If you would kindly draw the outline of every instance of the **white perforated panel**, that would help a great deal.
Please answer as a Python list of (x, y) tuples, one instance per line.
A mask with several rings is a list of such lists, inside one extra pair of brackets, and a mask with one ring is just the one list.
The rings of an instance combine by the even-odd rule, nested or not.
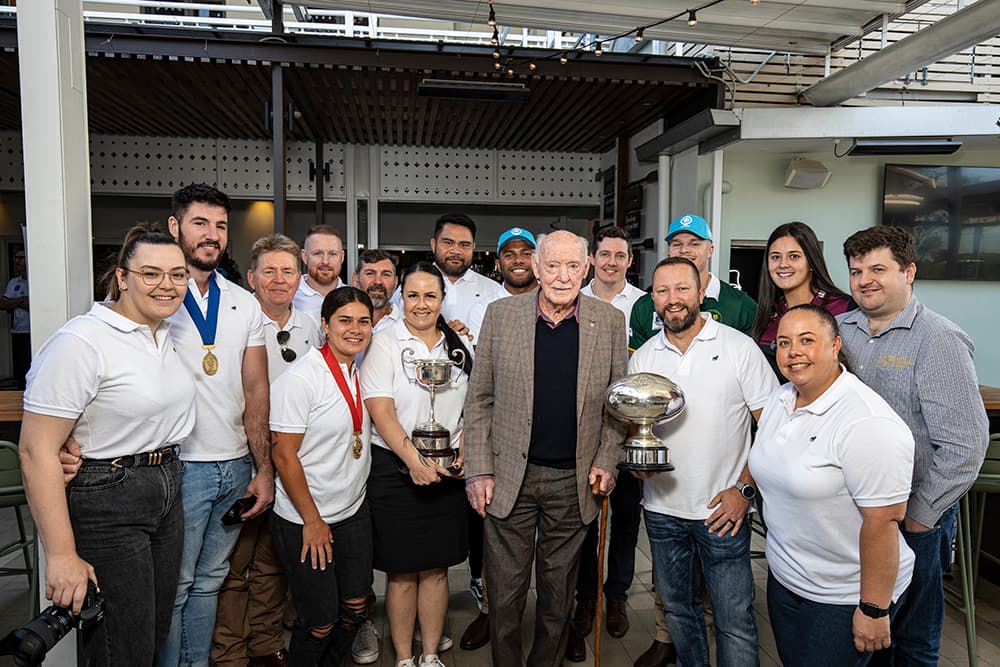
[(204, 182), (214, 185), (216, 181), (216, 141), (212, 139), (186, 139), (155, 137), (138, 137), (107, 135), (91, 135), (90, 140), (90, 154), (92, 191), (96, 193), (135, 194), (169, 194), (187, 184)]
[(599, 203), (599, 183), (594, 179), (599, 168), (600, 156), (596, 154), (584, 154), (518, 151), (500, 151), (498, 155), (497, 184), (497, 197), (498, 201)]
[(388, 146), (380, 148), (381, 176), (380, 200), (431, 201), (460, 201), (493, 199), (495, 195), (495, 151), (413, 147)]
[(345, 147), (341, 144), (334, 144), (326, 143), (324, 146), (324, 161), (329, 165), (330, 179), (326, 184), (325, 199), (346, 199), (344, 166), (345, 156)]
[(231, 140), (223, 139), (218, 141), (218, 188), (232, 197), (267, 197), (271, 195), (273, 183), (270, 142), (265, 140)]
[(19, 191), (24, 189), (23, 172), (23, 152), (20, 132), (0, 132), (0, 190), (12, 190)]

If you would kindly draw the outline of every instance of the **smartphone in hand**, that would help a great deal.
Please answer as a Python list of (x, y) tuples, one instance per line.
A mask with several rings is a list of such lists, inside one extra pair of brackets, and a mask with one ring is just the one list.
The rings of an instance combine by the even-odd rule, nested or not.
[(222, 524), (228, 526), (235, 525), (244, 522), (242, 515), (253, 507), (257, 501), (257, 497), (254, 495), (237, 499), (222, 517), (221, 520)]

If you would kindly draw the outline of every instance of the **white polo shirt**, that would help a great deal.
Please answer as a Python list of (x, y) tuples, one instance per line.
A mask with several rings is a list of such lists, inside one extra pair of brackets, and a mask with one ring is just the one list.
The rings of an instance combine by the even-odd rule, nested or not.
[(447, 321), (458, 319), (468, 326), (469, 311), (479, 301), (502, 297), (508, 295), (499, 283), (470, 269), (465, 272), (457, 281), (453, 282), (445, 275), (446, 287), (445, 297), (442, 304), (441, 313)]
[(149, 327), (135, 322), (114, 311), (106, 303), (95, 303), (88, 313), (71, 319), (46, 341), (36, 356), (27, 377), (27, 388), (24, 394), (24, 410), (38, 414), (76, 420), (72, 433), (85, 459), (105, 459), (151, 451), (183, 442), (195, 425), (195, 398), (191, 390), (191, 378), (176, 350), (166, 323), (160, 324), (155, 341)]
[[(766, 556), (770, 571), (782, 585), (801, 597), (820, 603), (843, 605), (858, 604), (861, 581), (859, 533), (863, 522), (859, 507), (881, 507), (907, 501), (910, 492), (914, 449), (913, 437), (904, 422), (880, 396), (851, 373), (844, 371), (827, 391), (809, 405), (795, 409), (796, 388), (789, 382), (772, 395), (762, 413), (756, 440), (749, 457), (750, 469), (762, 497), (764, 517), (767, 525)], [(891, 597), (895, 602), (911, 582), (914, 555), (898, 530), (899, 568)]]
[(390, 301), (389, 304), (391, 310), (387, 313), (373, 326), (372, 333), (373, 335), (381, 331), (389, 328), (396, 322), (402, 318), (402, 307)]
[[(320, 328), (322, 303), (325, 298), (325, 294), (319, 292), (312, 288), (306, 281), (307, 275), (302, 275), (300, 279), (300, 283), (293, 298), (293, 307), (313, 318), (317, 326)], [(345, 286), (345, 285), (338, 276), (337, 282), (333, 289)]]
[(735, 484), (746, 462), (750, 447), (751, 411), (762, 408), (778, 384), (766, 359), (753, 339), (703, 313), (704, 326), (683, 355), (661, 332), (647, 341), (632, 355), (628, 367), (628, 373), (649, 372), (665, 376), (679, 386), (684, 393), (686, 402), (684, 411), (673, 420), (653, 427), (654, 432), (669, 448), (676, 471), (659, 474), (644, 482), (643, 505), (647, 510), (688, 520), (705, 520), (712, 512), (707, 505), (717, 493)]
[[(242, 364), (245, 348), (264, 346), (264, 318), (257, 299), (247, 291), (227, 280), (216, 272), (215, 279), (220, 288), (220, 306), (214, 353), (218, 360), (218, 372), (211, 377), (203, 371), (202, 362), (205, 355), (200, 334), (186, 309), (182, 306), (169, 320), (171, 327), (170, 331), (184, 365), (194, 380), (194, 390), (198, 408), (198, 418), (193, 431), (182, 445), (181, 458), (188, 461), (224, 461), (242, 457), (248, 453), (247, 438), (243, 423), (245, 403), (242, 380)], [(203, 314), (208, 312), (208, 290), (203, 296), (191, 278), (187, 288), (194, 296)]]
[(263, 312), (264, 340), (267, 351), (269, 379), (271, 383), (289, 367), (290, 363), (285, 361), (281, 354), (281, 347), (277, 342), (277, 333), (282, 330), (289, 332), (289, 339), (286, 347), (294, 351), (297, 359), (303, 357), (309, 349), (321, 346), (324, 339), (315, 321), (292, 306), (291, 314), (283, 329)]
[(468, 326), (473, 336), (471, 343), (474, 347), (478, 342), (478, 332), (481, 330), (486, 310), (489, 305), (498, 299), (505, 298), (513, 295), (507, 290), (506, 285), (501, 285), (501, 291), (486, 299), (482, 299), (472, 306), (468, 315), (468, 320), (463, 322)]
[[(405, 322), (401, 319), (391, 327), (374, 336), (361, 370), (361, 385), (364, 398), (385, 397), (394, 399), (397, 418), (407, 434), (411, 433), (417, 423), (425, 422), (429, 416), (430, 399), (428, 389), (415, 383), (413, 366), (409, 366), (404, 370), (401, 359), (403, 349), (412, 349), (414, 354), (407, 359), (447, 359), (447, 351), (442, 334), (432, 349), (428, 350), (424, 343), (406, 328)], [(435, 418), (451, 432), (453, 447), (458, 448), (463, 427), (462, 414), (468, 386), (468, 376), (455, 366), (452, 370), (453, 385), (447, 385), (438, 389), (435, 401)], [(372, 431), (372, 444), (391, 449), (378, 433), (377, 428)]]
[[(646, 294), (646, 292), (625, 281), (623, 289), (613, 297), (610, 303), (624, 314), (628, 336), (631, 337), (631, 331), (630, 322), (632, 307), (638, 299)], [(593, 286), (596, 279), (592, 279), (592, 281), (582, 288), (581, 293), (588, 296), (596, 298), (601, 298), (594, 294)]]
[[(362, 401), (362, 452), (360, 458), (355, 458), (353, 452), (353, 423), (349, 407), (320, 351), (311, 347), (271, 384), (270, 428), (274, 432), (304, 434), (298, 453), (310, 493), (323, 520), (328, 523), (340, 522), (354, 515), (363, 503), (371, 459), (369, 418)], [(276, 479), (274, 512), (292, 523), (302, 524), (303, 520), (284, 487), (279, 473)], [(345, 364), (340, 364), (351, 393), (355, 397), (356, 365), (350, 373)]]

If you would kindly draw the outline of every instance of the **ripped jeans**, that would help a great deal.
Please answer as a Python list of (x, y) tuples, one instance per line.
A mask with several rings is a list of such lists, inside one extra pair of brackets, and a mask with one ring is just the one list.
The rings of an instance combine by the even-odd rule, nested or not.
[[(366, 500), (352, 517), (330, 526), (333, 537), (333, 562), (328, 564), (325, 570), (313, 569), (308, 557), (305, 563), (300, 562), (303, 525), (288, 521), (275, 514), (271, 518), (271, 527), (276, 550), (285, 568), (290, 592), (298, 616), (289, 647), (289, 665), (342, 664), (344, 655), (349, 656), (351, 644), (358, 628), (367, 616), (367, 598), (373, 582), (372, 563), (372, 525), (369, 507)], [(320, 637), (313, 630), (331, 627), (333, 631)], [(345, 604), (349, 600), (360, 601), (355, 605)]]

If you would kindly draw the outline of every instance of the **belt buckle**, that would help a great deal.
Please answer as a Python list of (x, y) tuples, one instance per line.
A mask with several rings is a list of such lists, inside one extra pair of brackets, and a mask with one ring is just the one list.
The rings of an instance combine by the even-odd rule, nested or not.
[(123, 456), (119, 456), (121, 457), (117, 457), (110, 462), (110, 465), (114, 468), (122, 468), (125, 466), (123, 466), (118, 462), (127, 457)]
[(151, 452), (148, 457), (148, 465), (157, 466), (161, 464), (163, 455), (162, 451), (156, 450), (158, 451)]

